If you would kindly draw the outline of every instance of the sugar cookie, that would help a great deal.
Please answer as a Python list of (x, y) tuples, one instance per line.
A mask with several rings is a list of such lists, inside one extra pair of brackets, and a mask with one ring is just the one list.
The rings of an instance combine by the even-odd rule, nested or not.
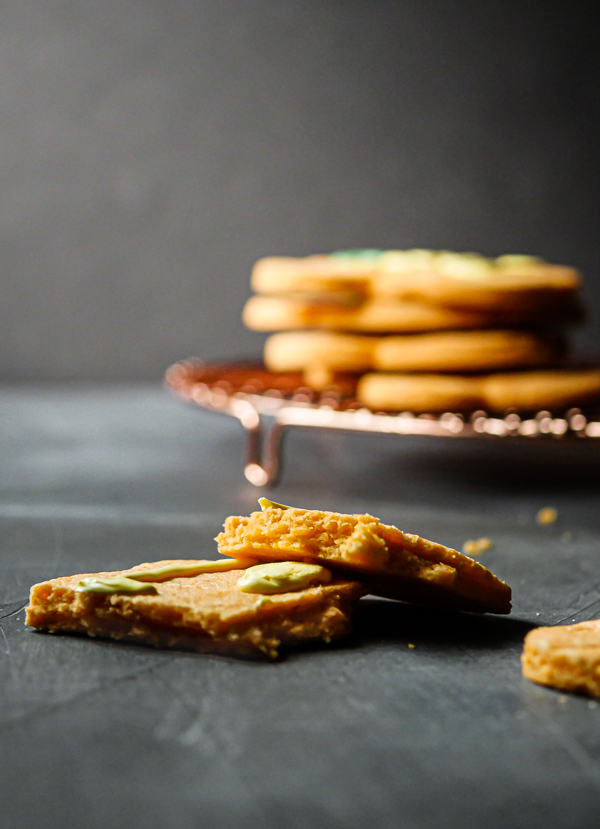
[(246, 571), (241, 569), (172, 578), (149, 586), (155, 588), (154, 593), (80, 592), (81, 582), (87, 578), (101, 581), (138, 575), (157, 566), (167, 569), (171, 565), (188, 565), (192, 563), (164, 561), (140, 566), (132, 570), (57, 578), (32, 586), (26, 621), (28, 625), (47, 631), (77, 633), (143, 643), (158, 647), (172, 647), (211, 653), (276, 657), (280, 647), (290, 647), (317, 640), (330, 641), (350, 632), (350, 615), (355, 602), (367, 591), (355, 581), (335, 577), (329, 583), (277, 595), (259, 596), (241, 590), (237, 583)]
[(379, 339), (366, 336), (319, 331), (298, 331), (274, 334), (267, 339), (264, 350), (265, 365), (272, 371), (292, 371), (303, 370), (312, 365), (324, 365), (333, 370), (361, 372), (373, 367), (373, 351)]
[(545, 309), (557, 313), (568, 306), (569, 314), (577, 313), (576, 296), (581, 284), (580, 274), (574, 268), (546, 263), (535, 256), (507, 255), (493, 259), (470, 253), (437, 252), (424, 250), (388, 251), (366, 250), (362, 251), (341, 251), (335, 254), (300, 257), (271, 257), (257, 261), (252, 274), (252, 286), (257, 293), (272, 294), (312, 291), (352, 290), (375, 296), (392, 296), (400, 299), (427, 302), (431, 304), (468, 309), (494, 311), (502, 310), (539, 312)]
[(349, 332), (378, 333), (404, 333), (459, 329), (479, 329), (492, 327), (546, 324), (554, 319), (550, 314), (544, 315), (515, 311), (493, 314), (488, 312), (447, 308), (419, 301), (403, 301), (392, 298), (368, 300), (358, 307), (329, 306), (324, 302), (317, 303), (281, 296), (253, 296), (246, 302), (242, 316), (244, 324), (252, 330), (268, 332), (307, 328), (317, 328)]
[(527, 371), (516, 373), (503, 373), (489, 376), (484, 379), (482, 386), (482, 394), (486, 405), (490, 410), (501, 411), (510, 407), (531, 411), (541, 409), (558, 409), (589, 404), (600, 399), (600, 369), (550, 369), (542, 371)]
[(560, 409), (600, 401), (600, 369), (549, 369), (544, 371), (528, 371), (471, 376), (453, 375), (374, 373), (365, 374), (360, 378), (357, 389), (357, 399), (374, 410), (427, 412), (446, 411), (472, 411), (479, 408), (495, 412), (502, 412), (510, 408), (526, 411), (533, 411), (545, 409)]
[(426, 374), (399, 374), (369, 373), (360, 378), (357, 389), (357, 399), (366, 406), (376, 411), (408, 411), (418, 413), (448, 411), (472, 411), (483, 407), (481, 384), (479, 378), (454, 375)]
[(455, 550), (384, 524), (370, 515), (348, 515), (325, 511), (300, 509), (275, 505), (253, 513), (249, 517), (231, 516), (225, 521), (224, 531), (216, 538), (221, 554), (237, 556), (250, 556), (267, 560), (294, 560), (314, 562), (359, 581), (374, 594), (417, 603), (480, 612), (509, 613), (511, 608), (511, 589), (482, 565)]
[(386, 337), (377, 340), (373, 355), (373, 364), (378, 370), (458, 372), (462, 371), (473, 372), (499, 369), (542, 366), (558, 361), (565, 349), (556, 338), (546, 337), (528, 332), (505, 330), (489, 330), (485, 331), (459, 331)]

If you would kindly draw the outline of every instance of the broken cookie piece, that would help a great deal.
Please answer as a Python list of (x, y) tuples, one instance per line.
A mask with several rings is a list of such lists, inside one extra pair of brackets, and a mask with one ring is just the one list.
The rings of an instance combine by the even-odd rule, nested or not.
[(367, 592), (359, 583), (335, 576), (330, 581), (299, 589), (297, 584), (283, 583), (290, 591), (269, 595), (245, 592), (237, 584), (248, 568), (257, 562), (247, 559), (217, 562), (165, 561), (145, 564), (129, 570), (57, 578), (32, 586), (26, 621), (28, 625), (45, 631), (79, 633), (152, 645), (239, 656), (258, 656), (277, 657), (279, 649), (316, 641), (330, 642), (351, 632), (350, 615), (356, 601)]
[(226, 519), (223, 532), (215, 538), (223, 555), (251, 557), (267, 561), (293, 560), (321, 564), (342, 576), (358, 580), (373, 594), (420, 604), (478, 612), (509, 613), (511, 609), (511, 588), (479, 563), (455, 550), (384, 524), (369, 514), (349, 515), (326, 511), (291, 508), (261, 498), (262, 511), (252, 513), (249, 517), (233, 516)]
[(539, 627), (529, 632), (525, 638), (523, 654), (521, 658), (523, 675), (531, 681), (558, 689), (596, 697), (600, 697), (600, 619), (565, 626)]

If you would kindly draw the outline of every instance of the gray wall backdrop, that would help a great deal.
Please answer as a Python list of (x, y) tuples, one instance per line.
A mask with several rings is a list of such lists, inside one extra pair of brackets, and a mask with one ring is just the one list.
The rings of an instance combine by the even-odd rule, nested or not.
[(263, 337), (245, 331), (239, 319), (252, 262), (265, 253), (303, 254), (345, 247), (438, 247), (487, 253), (525, 252), (580, 266), (587, 276), (586, 297), (592, 308), (592, 322), (577, 338), (588, 349), (598, 340), (600, 293), (598, 258), (600, 37), (590, 18), (594, 3), (493, 0), (397, 0), (0, 0), (0, 377), (4, 380), (158, 378), (170, 362), (193, 354), (209, 358), (259, 353)]

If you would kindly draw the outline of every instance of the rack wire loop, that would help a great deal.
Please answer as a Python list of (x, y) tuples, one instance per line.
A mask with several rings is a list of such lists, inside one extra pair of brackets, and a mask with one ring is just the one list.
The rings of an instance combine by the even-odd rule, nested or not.
[(521, 413), (511, 407), (502, 417), (479, 410), (467, 415), (455, 412), (417, 414), (410, 412), (374, 412), (357, 402), (352, 395), (353, 387), (331, 387), (319, 393), (306, 387), (299, 372), (270, 373), (261, 363), (237, 362), (206, 364), (195, 358), (172, 365), (166, 372), (165, 383), (175, 394), (200, 408), (224, 413), (236, 418), (243, 427), (246, 437), (245, 478), (255, 486), (262, 487), (275, 483), (281, 471), (282, 441), (285, 433), (290, 427), (380, 434), (459, 438), (568, 441), (592, 440), (600, 444), (600, 411), (584, 413), (578, 407), (562, 412)]

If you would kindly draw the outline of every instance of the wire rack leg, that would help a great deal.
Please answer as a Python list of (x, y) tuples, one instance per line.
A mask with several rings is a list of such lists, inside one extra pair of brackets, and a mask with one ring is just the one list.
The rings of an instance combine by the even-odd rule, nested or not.
[(250, 430), (246, 430), (247, 438), (246, 464), (244, 470), (245, 477), (249, 482), (258, 487), (267, 486), (276, 482), (281, 468), (281, 442), (284, 428), (276, 420), (271, 418), (271, 424), (264, 423), (265, 418), (259, 418), (259, 424), (257, 428)]
[(255, 486), (260, 487), (275, 483), (280, 471), (281, 444), (284, 427), (276, 418), (260, 415), (254, 407), (247, 401), (237, 399), (231, 407), (231, 413), (239, 419), (246, 433), (246, 460), (244, 471), (246, 479)]

